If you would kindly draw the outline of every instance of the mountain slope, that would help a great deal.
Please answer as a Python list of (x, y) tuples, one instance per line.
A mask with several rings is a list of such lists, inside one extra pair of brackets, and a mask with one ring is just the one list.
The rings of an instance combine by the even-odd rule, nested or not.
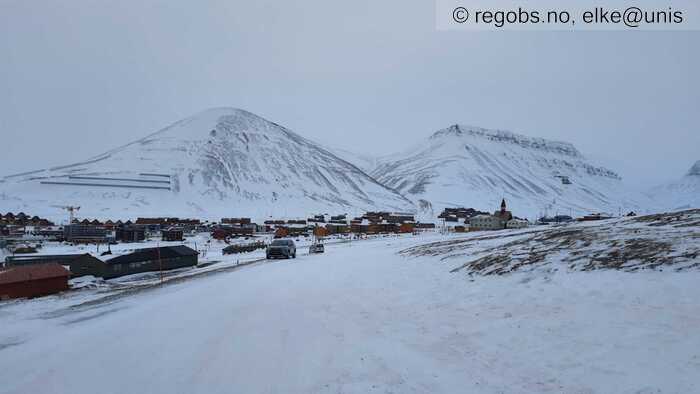
[(369, 173), (376, 168), (378, 158), (372, 155), (367, 154), (363, 154), (348, 150), (336, 148), (328, 149), (328, 150), (338, 157), (354, 165), (367, 173)]
[(657, 200), (664, 209), (673, 210), (696, 208), (700, 207), (700, 160), (693, 165), (683, 178), (676, 181), (665, 184), (652, 189), (650, 194)]
[(361, 170), (325, 149), (283, 127), (243, 110), (228, 108), (215, 108), (180, 121), (142, 139), (79, 163), (5, 177), (0, 183), (0, 211), (23, 211), (50, 216), (58, 211), (52, 205), (80, 205), (83, 217), (192, 216), (207, 218), (219, 218), (223, 216), (250, 216), (260, 219), (272, 216), (300, 216), (321, 212), (341, 212), (370, 209), (409, 210), (412, 204), (399, 194), (378, 183)]
[(505, 131), (455, 125), (434, 133), (428, 140), (414, 148), (400, 154), (380, 158), (378, 166), (370, 173), (374, 178), (420, 204), (421, 210), (434, 213), (447, 206), (465, 206), (485, 210), (497, 209), (502, 197), (506, 199), (516, 215), (532, 218), (540, 214), (580, 214), (598, 210), (617, 214), (619, 210), (639, 209), (638, 203), (625, 192), (619, 175), (610, 170), (590, 164), (572, 144), (528, 137)]

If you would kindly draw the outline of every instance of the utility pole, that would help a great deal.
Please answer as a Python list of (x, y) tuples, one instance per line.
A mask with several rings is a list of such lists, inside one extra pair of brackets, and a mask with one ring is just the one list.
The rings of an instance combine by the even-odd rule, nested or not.
[(157, 252), (159, 264), (160, 278), (160, 282), (162, 286), (163, 283), (163, 272), (161, 255), (160, 250), (159, 243), (157, 243)]

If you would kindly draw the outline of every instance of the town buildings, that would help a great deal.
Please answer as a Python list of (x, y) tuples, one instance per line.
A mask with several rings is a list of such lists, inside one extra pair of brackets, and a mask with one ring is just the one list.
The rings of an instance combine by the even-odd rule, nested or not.
[(201, 221), (198, 219), (185, 219), (174, 217), (165, 217), (147, 218), (139, 217), (134, 224), (146, 226), (149, 231), (159, 231), (164, 228), (174, 227), (181, 227), (186, 233), (194, 230), (201, 225)]
[(539, 219), (538, 218), (538, 223), (542, 224), (561, 223), (568, 223), (574, 221), (574, 220), (571, 216), (565, 215), (555, 215), (557, 216), (550, 217), (544, 216)]
[[(458, 208), (445, 208), (438, 217), (438, 219), (442, 219), (449, 222), (457, 222), (461, 219), (469, 219), (475, 216), (480, 215), (488, 215), (488, 212), (484, 212), (476, 210), (472, 208), (466, 208), (460, 207)], [(464, 220), (460, 221), (464, 223)]]
[(489, 215), (488, 212), (484, 212), (476, 210), (473, 208), (456, 207), (454, 208), (445, 208), (437, 218), (442, 220), (442, 226), (445, 231), (464, 232), (470, 227), (470, 220), (475, 217), (481, 215)]
[(54, 223), (46, 219), (35, 216), (30, 216), (22, 212), (15, 214), (9, 212), (5, 214), (0, 213), (0, 225), (26, 226), (39, 227), (43, 227), (54, 226)]
[(575, 219), (578, 221), (594, 221), (611, 219), (612, 217), (613, 216), (601, 213), (593, 213), (595, 214), (586, 215), (580, 218)]

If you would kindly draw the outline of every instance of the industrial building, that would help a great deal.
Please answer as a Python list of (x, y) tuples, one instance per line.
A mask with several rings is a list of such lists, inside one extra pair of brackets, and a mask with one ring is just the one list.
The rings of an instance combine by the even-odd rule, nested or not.
[(108, 279), (128, 275), (145, 272), (165, 270), (196, 266), (198, 263), (198, 252), (184, 245), (172, 246), (139, 249), (127, 254), (119, 255), (113, 257), (105, 261), (107, 266), (103, 278)]

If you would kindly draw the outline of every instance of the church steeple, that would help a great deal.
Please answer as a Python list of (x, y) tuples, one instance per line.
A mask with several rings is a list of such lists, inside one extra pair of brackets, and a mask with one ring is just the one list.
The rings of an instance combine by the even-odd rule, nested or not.
[(501, 206), (501, 213), (504, 214), (507, 210), (507, 208), (505, 200), (506, 199), (502, 199)]

